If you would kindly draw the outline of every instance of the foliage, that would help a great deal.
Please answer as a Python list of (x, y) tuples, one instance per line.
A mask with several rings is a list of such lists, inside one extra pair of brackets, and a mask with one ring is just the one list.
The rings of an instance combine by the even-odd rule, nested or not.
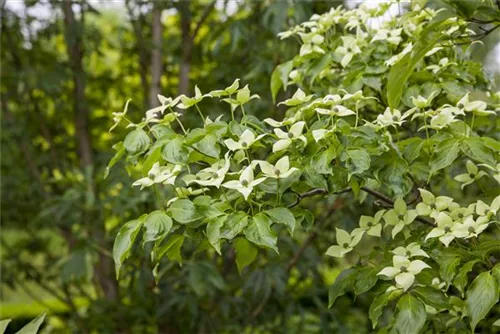
[[(310, 229), (318, 213), (301, 203), (305, 198), (320, 195), (325, 197), (326, 208), (338, 218), (352, 215), (359, 224), (346, 221), (335, 228), (336, 243), (321, 251), (349, 267), (336, 278), (330, 290), (330, 306), (348, 292), (358, 296), (368, 296), (371, 305), (366, 312), (374, 328), (401, 333), (477, 330), (491, 332), (498, 316), (500, 199), (498, 177), (500, 162), (499, 122), (500, 96), (490, 91), (491, 85), (480, 65), (470, 59), (463, 41), (476, 38), (467, 21), (448, 10), (415, 7), (405, 14), (373, 26), (390, 5), (372, 9), (363, 5), (353, 10), (334, 8), (280, 34), (281, 38), (297, 37), (301, 43), (299, 54), (277, 68), (271, 77), (271, 91), (274, 97), (280, 88), (297, 85), (294, 95), (278, 103), (288, 108), (282, 120), (267, 118), (263, 121), (246, 111), (258, 96), (238, 80), (225, 89), (203, 93), (196, 86), (194, 96), (158, 97), (161, 106), (149, 110), (139, 123), (123, 117), (115, 119), (131, 129), (118, 147), (117, 158), (124, 157), (129, 169), (138, 178), (132, 185), (153, 189), (158, 207), (122, 225), (113, 248), (117, 278), (135, 247), (142, 247), (150, 260), (155, 281), (168, 280), (173, 261), (183, 266), (194, 292), (200, 296), (228, 289), (225, 280), (209, 265), (192, 268), (190, 264), (205, 253), (209, 255), (235, 253), (238, 271), (252, 279), (256, 273), (244, 268), (257, 268), (261, 257), (271, 264), (282, 252), (280, 242)], [(215, 100), (227, 105), (228, 111), (214, 119), (208, 116), (204, 104)], [(200, 127), (188, 129), (183, 123), (187, 115), (198, 115)], [(331, 199), (348, 203), (346, 209), (331, 204)], [(322, 226), (315, 233), (328, 233), (328, 229)], [(485, 12), (484, 7), (476, 7), (475, 11)], [(485, 2), (492, 11), (499, 11)]]

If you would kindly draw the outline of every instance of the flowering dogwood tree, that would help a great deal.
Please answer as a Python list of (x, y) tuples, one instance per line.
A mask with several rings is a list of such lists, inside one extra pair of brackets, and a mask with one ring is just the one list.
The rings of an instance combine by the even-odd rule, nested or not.
[[(173, 98), (158, 96), (160, 106), (147, 111), (141, 123), (133, 123), (126, 118), (127, 108), (115, 117), (116, 123), (123, 122), (131, 129), (124, 141), (115, 144), (116, 156), (109, 162), (109, 169), (123, 157), (143, 175), (132, 184), (142, 188), (154, 187), (161, 207), (124, 224), (117, 236), (113, 251), (117, 277), (135, 242), (142, 234), (144, 243), (152, 243), (150, 257), (157, 266), (152, 272), (158, 279), (158, 263), (164, 257), (182, 263), (185, 242), (195, 243), (198, 251), (222, 251), (233, 246), (240, 272), (258, 257), (257, 247), (279, 253), (278, 236), (285, 231), (291, 235), (313, 223), (314, 211), (302, 204), (307, 197), (343, 198), (371, 211), (370, 215), (359, 214), (359, 225), (347, 230), (336, 226), (336, 238), (325, 252), (325, 262), (330, 256), (349, 266), (337, 278), (330, 290), (330, 306), (349, 290), (358, 295), (370, 292), (374, 297), (368, 315), (375, 329), (380, 326), (398, 333), (416, 333), (426, 328), (435, 332), (475, 330), (478, 325), (487, 333), (500, 322), (496, 320), (500, 288), (500, 187), (499, 94), (491, 91), (491, 84), (480, 65), (469, 59), (469, 47), (477, 36), (466, 18), (459, 18), (454, 11), (415, 7), (409, 12), (372, 26), (388, 10), (388, 4), (373, 9), (362, 5), (354, 10), (335, 8), (280, 34), (281, 39), (296, 37), (301, 44), (299, 55), (276, 68), (270, 81), (273, 98), (283, 88), (294, 87), (294, 95), (279, 103), (287, 109), (283, 120), (268, 119), (262, 121), (245, 112), (245, 106), (260, 97), (236, 80), (229, 88), (203, 93), (196, 87), (194, 97), (181, 96)], [(228, 104), (228, 113), (211, 120), (202, 106), (204, 99), (217, 99)], [(198, 113), (200, 128), (186, 129), (182, 120), (185, 113)], [(484, 16), (486, 4), (477, 9)]]

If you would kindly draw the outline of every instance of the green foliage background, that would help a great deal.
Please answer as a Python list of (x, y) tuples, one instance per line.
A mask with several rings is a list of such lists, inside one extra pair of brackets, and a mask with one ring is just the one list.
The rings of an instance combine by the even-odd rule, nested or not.
[[(300, 46), (292, 40), (278, 41), (277, 34), (307, 20), (313, 13), (323, 13), (336, 6), (336, 2), (268, 1), (236, 3), (234, 13), (225, 13), (230, 1), (215, 7), (209, 2), (162, 2), (125, 1), (120, 10), (95, 8), (85, 1), (75, 2), (77, 23), (64, 23), (64, 2), (25, 1), (24, 5), (35, 10), (41, 5), (55, 15), (45, 20), (31, 12), (21, 13), (3, 3), (1, 44), (2, 155), (1, 258), (1, 318), (14, 318), (9, 330), (19, 328), (44, 310), (49, 311), (43, 331), (50, 333), (187, 333), (195, 332), (224, 333), (315, 333), (320, 332), (371, 333), (371, 323), (367, 316), (373, 296), (366, 294), (353, 298), (341, 295), (332, 309), (328, 309), (328, 288), (352, 259), (334, 260), (323, 255), (335, 239), (335, 227), (347, 228), (355, 225), (360, 214), (371, 214), (372, 208), (338, 197), (304, 201), (316, 218), (313, 226), (307, 226), (290, 237), (282, 235), (279, 240), (280, 255), (259, 249), (256, 262), (240, 274), (235, 262), (236, 252), (228, 251), (219, 256), (213, 252), (197, 253), (195, 248), (185, 250), (189, 255), (181, 265), (164, 258), (161, 268), (161, 280), (156, 284), (148, 248), (135, 247), (117, 282), (111, 255), (113, 241), (121, 225), (145, 212), (153, 212), (157, 205), (153, 191), (140, 191), (129, 186), (142, 172), (120, 162), (104, 180), (106, 166), (114, 153), (111, 146), (128, 131), (118, 127), (112, 135), (108, 131), (112, 123), (112, 112), (120, 112), (131, 97), (127, 116), (138, 123), (148, 108), (151, 79), (152, 26), (154, 5), (171, 13), (163, 18), (161, 95), (173, 96), (179, 95), (180, 65), (186, 52), (182, 21), (189, 19), (192, 32), (200, 25), (193, 42), (189, 74), (189, 96), (193, 93), (195, 82), (203, 92), (228, 86), (238, 77), (261, 96), (246, 112), (261, 119), (269, 117), (279, 120), (284, 116), (285, 108), (275, 106), (270, 88), (273, 69), (297, 55)], [(93, 163), (87, 165), (78, 150), (81, 137), (76, 124), (78, 105), (86, 108)], [(83, 42), (82, 60), (85, 88), (83, 101), (75, 92), (73, 57), (67, 48), (79, 39)], [(228, 113), (226, 106), (209, 101), (202, 107), (212, 119), (222, 113)], [(326, 95), (329, 88), (324, 81), (316, 81), (313, 92)], [(195, 127), (199, 121), (193, 111), (183, 119), (187, 127)], [(295, 89), (278, 92), (278, 101), (290, 98)], [(141, 52), (145, 53), (146, 63), (141, 62)]]

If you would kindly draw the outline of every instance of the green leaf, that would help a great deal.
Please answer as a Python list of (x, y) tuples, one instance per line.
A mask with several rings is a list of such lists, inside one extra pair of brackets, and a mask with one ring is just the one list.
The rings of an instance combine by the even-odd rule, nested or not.
[(218, 144), (217, 143), (217, 137), (213, 134), (208, 134), (210, 135), (203, 136), (205, 137), (194, 145), (194, 146), (197, 150), (206, 155), (210, 157), (217, 158), (219, 158), (221, 150)]
[(226, 216), (213, 220), (209, 221), (207, 224), (206, 230), (207, 238), (210, 244), (212, 245), (219, 255), (221, 254), (220, 247), (220, 230), (223, 225), (225, 220), (226, 220)]
[(389, 293), (385, 293), (374, 298), (374, 299), (370, 306), (369, 311), (369, 317), (372, 322), (373, 330), (378, 325), (378, 320), (383, 313), (384, 307), (392, 300), (400, 296), (402, 294), (401, 290), (396, 290)]
[(474, 265), (480, 260), (474, 260), (468, 262), (461, 266), (453, 282), (453, 285), (461, 292), (462, 296), (463, 297), (465, 293), (465, 287), (467, 286), (468, 280), (468, 273), (473, 270)]
[(8, 325), (11, 321), (13, 319), (4, 319), (6, 320), (1, 320), (0, 323), (0, 334), (4, 334), (5, 331)]
[(229, 240), (231, 240), (241, 233), (242, 233), (244, 229), (248, 224), (248, 217), (246, 213), (239, 211), (228, 216), (226, 221), (225, 221), (220, 233), (220, 237)]
[(397, 305), (398, 313), (397, 312), (394, 328), (397, 333), (404, 334), (411, 334), (413, 333), (417, 334), (423, 327), (425, 323), (427, 316), (425, 309), (424, 304), (416, 298), (409, 294), (407, 294), (400, 298)]
[(437, 250), (431, 254), (433, 258), (440, 266), (440, 276), (446, 283), (451, 284), (452, 281), (456, 274), (457, 268), (461, 261), (460, 255), (453, 252), (453, 250), (447, 251), (443, 251)]
[(382, 80), (380, 76), (363, 76), (362, 80), (365, 85), (379, 92), (381, 91)]
[(195, 205), (191, 201), (187, 199), (181, 199), (176, 201), (171, 205), (167, 211), (172, 217), (176, 221), (182, 224), (186, 224), (195, 221), (201, 217), (197, 212)]
[(472, 331), (474, 331), (476, 326), (488, 313), (491, 309), (499, 300), (499, 285), (493, 276), (488, 272), (483, 272), (477, 276), (467, 291), (466, 296), (466, 302), (468, 313), (470, 318)]
[(269, 248), (273, 250), (277, 253), (279, 253), (277, 246), (277, 236), (271, 229), (272, 220), (262, 213), (259, 213), (253, 217), (250, 223), (244, 230), (244, 234), (248, 240), (255, 244), (260, 246)]
[(247, 239), (243, 238), (239, 238), (235, 241), (234, 245), (236, 253), (236, 262), (240, 275), (244, 268), (251, 264), (256, 258), (258, 253), (258, 249), (251, 243)]
[(156, 251), (157, 256), (155, 257), (155, 261), (159, 261), (166, 254), (168, 258), (173, 261), (177, 261), (178, 263), (182, 263), (181, 247), (182, 247), (185, 238), (184, 235), (175, 234), (171, 235), (166, 244), (159, 247)]
[(143, 246), (148, 242), (154, 242), (152, 241), (162, 240), (170, 231), (173, 225), (173, 223), (171, 219), (165, 212), (160, 210), (156, 210), (149, 214), (145, 221), (144, 226), (146, 230), (143, 235)]
[(436, 18), (430, 23), (425, 28), (420, 35), (420, 39), (413, 47), (412, 51), (404, 56), (392, 67), (389, 73), (386, 87), (387, 91), (387, 97), (388, 103), (391, 108), (397, 108), (399, 104), (402, 93), (405, 88), (407, 81), (413, 72), (416, 65), (420, 62), (427, 52), (431, 50), (438, 41), (444, 36), (441, 32), (438, 27), (441, 22), (447, 18), (440, 15), (440, 17), (436, 16)]
[(322, 174), (331, 174), (332, 172), (332, 166), (331, 162), (337, 155), (335, 148), (330, 148), (312, 157), (311, 164), (316, 172)]
[(427, 286), (419, 286), (413, 289), (411, 293), (420, 299), (422, 302), (439, 310), (445, 309), (449, 307), (449, 303), (447, 298), (444, 293), (440, 290)]
[(357, 296), (358, 295), (362, 294), (368, 291), (375, 286), (378, 280), (378, 276), (376, 274), (380, 271), (378, 268), (370, 267), (362, 268), (357, 271), (355, 284), (354, 285), (354, 290)]
[(135, 154), (144, 152), (150, 144), (150, 139), (148, 135), (144, 130), (140, 129), (136, 129), (128, 133), (124, 141), (123, 145), (129, 154)]
[(493, 166), (496, 164), (496, 160), (493, 155), (489, 148), (487, 148), (483, 141), (478, 138), (466, 138), (465, 142), (468, 148), (462, 151), (466, 154), (473, 159), (479, 162), (488, 164)]
[(492, 274), (493, 276), (496, 280), (499, 287), (500, 287), (500, 264), (496, 264), (493, 268), (492, 270)]
[(366, 150), (362, 149), (349, 149), (342, 152), (341, 156), (341, 160), (346, 162), (346, 166), (349, 172), (349, 178), (354, 174), (360, 174), (365, 171), (369, 169), (371, 161), (370, 157)]
[(147, 156), (142, 165), (142, 173), (147, 174), (154, 164), (155, 163), (160, 160), (161, 154), (161, 150), (160, 146), (150, 150), (149, 154)]
[(273, 72), (271, 76), (270, 86), (272, 97), (273, 103), (275, 103), (277, 94), (280, 88), (283, 87), (285, 91), (288, 85), (288, 80), (289, 74), (293, 68), (293, 59), (277, 66)]
[(34, 334), (38, 333), (39, 329), (45, 318), (46, 314), (46, 312), (44, 312), (38, 316), (18, 331), (17, 330), (16, 334)]
[(124, 261), (129, 257), (131, 249), (143, 223), (143, 219), (138, 219), (127, 222), (123, 225), (119, 231), (115, 239), (113, 247), (113, 256), (115, 264), (116, 274), (118, 280), (120, 269)]
[(183, 146), (183, 140), (180, 136), (171, 140), (163, 147), (161, 155), (167, 161), (171, 163), (178, 164), (184, 164), (187, 162), (189, 154), (188, 150)]
[(329, 303), (328, 307), (331, 308), (335, 302), (337, 298), (345, 294), (347, 289), (352, 287), (356, 279), (357, 272), (354, 268), (350, 268), (341, 272), (333, 284), (329, 289)]
[(273, 222), (280, 224), (284, 224), (287, 228), (290, 234), (293, 234), (293, 232), (295, 228), (296, 221), (294, 216), (290, 210), (286, 208), (282, 207), (280, 208), (276, 208), (265, 211), (263, 212), (271, 218)]
[(112, 167), (122, 158), (126, 151), (125, 146), (124, 148), (123, 142), (118, 142), (117, 144), (113, 145), (113, 149), (117, 150), (116, 151), (115, 155), (111, 158), (105, 170), (104, 177), (105, 180), (109, 175), (109, 173)]
[(457, 159), (460, 149), (460, 141), (454, 138), (450, 138), (442, 141), (436, 147), (435, 154), (432, 159), (430, 163), (431, 169), (431, 173), (433, 174), (440, 170), (449, 166)]
[(154, 137), (158, 139), (162, 137), (167, 137), (171, 138), (175, 137), (176, 133), (169, 127), (162, 124), (154, 124), (156, 125), (152, 126), (150, 132), (152, 133)]

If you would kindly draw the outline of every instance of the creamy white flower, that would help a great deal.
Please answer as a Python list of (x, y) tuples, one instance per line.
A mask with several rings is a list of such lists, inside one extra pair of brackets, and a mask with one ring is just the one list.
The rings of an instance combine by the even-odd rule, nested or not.
[(440, 196), (436, 197), (428, 191), (424, 189), (419, 189), (419, 191), (423, 201), (416, 206), (416, 210), (419, 215), (425, 216), (429, 216), (434, 218), (439, 212), (447, 210), (453, 202), (452, 198), (444, 196)]
[(453, 233), (453, 229), (456, 224), (453, 221), (450, 216), (449, 216), (443, 212), (439, 212), (435, 217), (435, 220), (438, 226), (431, 230), (431, 232), (426, 236), (425, 240), (438, 237), (441, 242), (447, 247), (451, 241), (455, 239), (456, 235)]
[(423, 270), (431, 267), (424, 262), (419, 260), (410, 261), (407, 257), (403, 256), (395, 255), (393, 258), (393, 267), (386, 267), (376, 275), (381, 275), (389, 277), (394, 279), (398, 288), (401, 288), (405, 291), (411, 287), (415, 280), (415, 276), (419, 274)]
[(473, 216), (468, 216), (463, 223), (459, 224), (455, 224), (452, 230), (453, 235), (458, 238), (466, 238), (476, 237), (485, 230), (489, 226), (489, 222), (487, 217), (478, 217), (475, 221)]
[(494, 218), (500, 210), (500, 195), (493, 200), (489, 206), (482, 201), (480, 200), (479, 199), (476, 205), (476, 213), (481, 216), (485, 216), (489, 218)]
[(269, 118), (264, 119), (264, 122), (272, 126), (273, 127), (278, 127), (287, 126), (295, 123), (302, 118), (302, 112), (298, 111), (296, 114), (291, 117), (289, 117), (282, 120), (284, 121), (279, 122), (273, 119)]
[(307, 145), (307, 139), (302, 134), (305, 123), (304, 121), (300, 121), (291, 126), (289, 132), (285, 132), (278, 128), (274, 129), (274, 134), (278, 137), (278, 141), (274, 143), (273, 148), (273, 152), (277, 152), (285, 149), (292, 144), (293, 140), (300, 139)]
[[(448, 108), (444, 108), (440, 110), (439, 109), (438, 113), (431, 117), (430, 124), (428, 127), (434, 129), (442, 129), (448, 126), (452, 123), (457, 121), (453, 112)], [(426, 127), (424, 126), (419, 129), (419, 131), (420, 131)]]
[(212, 95), (210, 94), (202, 94), (198, 87), (196, 85), (195, 88), (195, 96), (190, 98), (184, 95), (179, 96), (181, 103), (180, 103), (176, 106), (181, 109), (187, 109), (200, 102), (205, 98), (208, 97), (212, 97)]
[(392, 109), (388, 107), (384, 112), (383, 114), (379, 114), (374, 122), (378, 125), (382, 127), (386, 127), (391, 126), (396, 127), (396, 125), (400, 126), (404, 123), (404, 119), (407, 115), (401, 115), (400, 111), (396, 109)]
[(433, 72), (433, 74), (437, 74), (440, 71), (452, 65), (456, 65), (458, 64), (454, 62), (450, 62), (448, 58), (446, 57), (439, 60), (438, 64), (436, 64), (430, 65), (425, 68)]
[(337, 257), (341, 258), (342, 257), (349, 252), (353, 250), (354, 247), (358, 244), (362, 237), (364, 232), (355, 234), (350, 234), (346, 231), (338, 228), (336, 228), (336, 235), (337, 245), (330, 246), (325, 254), (333, 257)]
[(354, 55), (357, 54), (361, 53), (361, 50), (358, 45), (358, 40), (352, 36), (348, 35), (349, 36), (342, 36), (343, 46), (339, 46), (335, 51), (343, 57), (341, 61), (341, 66), (344, 67), (348, 66), (348, 65), (351, 61)]
[(384, 219), (387, 224), (394, 226), (392, 230), (392, 237), (394, 238), (403, 230), (405, 226), (410, 225), (414, 221), (417, 216), (416, 210), (407, 210), (407, 205), (401, 197), (395, 200), (394, 209), (389, 210), (384, 216)]
[(490, 110), (486, 110), (487, 106), (487, 102), (477, 100), (475, 101), (470, 101), (469, 97), (470, 93), (467, 93), (457, 102), (456, 107), (452, 107), (450, 108), (455, 114), (459, 114), (463, 115), (467, 112), (471, 112), (476, 114), (480, 116), (495, 115), (497, 112)]
[(177, 196), (171, 199), (167, 202), (167, 207), (171, 205), (174, 202), (180, 199), (187, 198), (190, 196), (195, 196), (203, 194), (204, 192), (208, 190), (208, 188), (195, 189), (191, 188), (192, 187), (186, 188), (181, 187), (175, 189), (177, 194)]
[(121, 112), (114, 112), (112, 113), (113, 117), (113, 122), (114, 122), (113, 126), (109, 129), (109, 133), (110, 132), (118, 126), (122, 119), (124, 119), (126, 114), (128, 110), (128, 106), (131, 100), (130, 98), (126, 103), (123, 111)]
[(379, 29), (374, 36), (371, 41), (372, 43), (375, 41), (386, 41), (390, 43), (390, 44), (397, 45), (401, 42), (401, 34), (402, 30), (401, 28), (399, 29), (394, 29), (390, 30), (384, 29)]
[(241, 173), (238, 181), (235, 180), (226, 182), (227, 183), (222, 184), (223, 187), (236, 190), (242, 194), (247, 201), (254, 187), (266, 180), (266, 177), (254, 179), (254, 172), (252, 166), (247, 166)]
[(380, 210), (373, 216), (375, 217), (361, 215), (359, 223), (359, 227), (354, 229), (352, 232), (353, 235), (361, 234), (365, 233), (372, 236), (380, 237), (382, 228), (380, 221), (382, 217), (386, 210)]
[(395, 64), (404, 57), (404, 56), (412, 51), (413, 47), (412, 43), (408, 43), (405, 47), (399, 54), (395, 55), (385, 62), (384, 64), (389, 67), (394, 65)]
[(168, 166), (164, 166), (160, 167), (159, 163), (157, 161), (152, 167), (148, 173), (148, 176), (135, 181), (132, 185), (135, 186), (141, 186), (141, 191), (144, 187), (148, 187), (154, 184), (160, 183), (173, 185), (177, 176), (183, 167), (179, 165)]
[(333, 116), (343, 117), (351, 115), (355, 115), (355, 112), (343, 106), (339, 105), (336, 105), (331, 108), (332, 109), (317, 108), (314, 110), (320, 114), (326, 115)]
[(294, 172), (298, 170), (298, 169), (294, 167), (290, 168), (289, 157), (285, 156), (280, 159), (273, 165), (266, 161), (257, 161), (264, 175), (264, 176), (272, 178), (286, 178), (290, 176)]
[(461, 187), (462, 189), (466, 186), (471, 184), (478, 180), (482, 177), (487, 175), (487, 173), (483, 171), (479, 171), (479, 169), (472, 161), (468, 160), (466, 164), (467, 173), (462, 174), (455, 176), (455, 180), (462, 183)]
[(417, 243), (413, 242), (411, 243), (405, 247), (400, 246), (396, 248), (391, 252), (395, 255), (404, 256), (408, 258), (420, 256), (426, 257), (428, 258), (429, 257), (427, 253), (425, 251), (421, 250), (421, 246)]
[(235, 93), (238, 90), (239, 86), (239, 80), (241, 79), (237, 79), (228, 87), (227, 87), (223, 90), (215, 90), (209, 93), (211, 96), (216, 97), (231, 95)]
[(228, 159), (228, 155), (227, 153), (225, 159), (217, 162), (213, 165), (200, 171), (192, 182), (196, 183), (203, 186), (216, 186), (218, 189), (224, 180), (225, 176), (228, 171), (230, 167), (230, 160)]
[(279, 103), (278, 102), (278, 106), (283, 104), (287, 106), (296, 106), (307, 102), (311, 100), (313, 96), (314, 95), (307, 95), (299, 88), (294, 94), (291, 98)]
[(256, 142), (266, 135), (264, 134), (260, 135), (256, 137), (254, 133), (251, 130), (247, 129), (242, 134), (239, 138), (238, 142), (237, 142), (232, 139), (230, 139), (224, 140), (224, 143), (229, 150), (232, 151), (244, 149), (248, 149), (250, 147)]

